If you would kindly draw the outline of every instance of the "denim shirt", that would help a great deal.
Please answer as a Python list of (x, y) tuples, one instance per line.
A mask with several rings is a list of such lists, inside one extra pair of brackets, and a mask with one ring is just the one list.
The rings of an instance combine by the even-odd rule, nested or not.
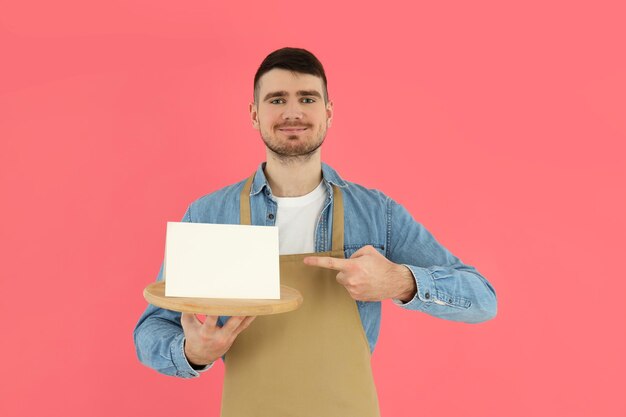
[[(409, 267), (415, 280), (417, 291), (413, 299), (405, 303), (393, 300), (399, 307), (428, 314), (443, 319), (471, 323), (483, 322), (496, 316), (497, 305), (495, 291), (489, 283), (474, 267), (464, 264), (444, 247), (400, 205), (379, 191), (368, 189), (354, 183), (345, 181), (328, 165), (322, 164), (323, 180), (327, 189), (327, 198), (316, 226), (315, 241), (315, 252), (330, 252), (332, 238), (333, 196), (331, 184), (338, 186), (342, 192), (344, 205), (344, 250), (346, 259), (363, 246), (370, 245), (391, 261)], [(139, 360), (147, 366), (167, 375), (189, 378), (199, 376), (198, 371), (190, 366), (184, 354), (184, 337), (179, 313), (149, 305), (139, 320), (134, 331), (134, 341)], [(188, 206), (182, 221), (203, 223), (240, 224), (240, 193), (246, 180), (244, 180), (200, 198)], [(258, 167), (251, 189), (250, 202), (253, 225), (275, 226), (278, 206), (263, 171), (265, 162)], [(381, 302), (369, 302), (355, 301), (372, 353), (378, 338), (381, 320)], [(221, 326), (229, 317), (220, 317), (218, 322)], [(162, 280), (163, 269), (162, 265), (157, 280)]]

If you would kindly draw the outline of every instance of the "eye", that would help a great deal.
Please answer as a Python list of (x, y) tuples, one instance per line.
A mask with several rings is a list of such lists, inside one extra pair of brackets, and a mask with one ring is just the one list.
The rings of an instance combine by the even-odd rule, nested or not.
[(309, 98), (303, 98), (302, 101), (304, 103), (314, 103), (315, 101), (315, 99)]
[(285, 102), (284, 99), (280, 98), (278, 99), (274, 99), (270, 101), (270, 104), (283, 104)]

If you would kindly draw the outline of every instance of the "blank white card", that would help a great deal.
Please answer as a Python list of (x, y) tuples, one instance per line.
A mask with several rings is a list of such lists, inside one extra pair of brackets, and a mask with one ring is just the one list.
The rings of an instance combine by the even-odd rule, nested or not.
[(168, 222), (167, 227), (164, 269), (165, 289), (165, 296), (215, 298), (270, 299), (280, 299), (279, 253), (278, 228), (269, 226), (232, 225), (178, 222)]

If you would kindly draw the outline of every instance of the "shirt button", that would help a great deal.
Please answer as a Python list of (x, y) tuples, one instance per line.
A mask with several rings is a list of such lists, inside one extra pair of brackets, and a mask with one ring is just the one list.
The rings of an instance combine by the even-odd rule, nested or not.
[(430, 293), (428, 292), (426, 292), (424, 296), (426, 299), (430, 299)]
[(268, 217), (270, 220), (274, 219), (274, 216), (271, 212), (268, 216)]

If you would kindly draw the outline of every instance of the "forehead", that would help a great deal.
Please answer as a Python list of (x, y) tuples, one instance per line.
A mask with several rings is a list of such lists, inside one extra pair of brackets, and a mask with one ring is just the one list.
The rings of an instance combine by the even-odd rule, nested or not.
[(314, 75), (301, 73), (295, 73), (291, 71), (282, 69), (274, 68), (259, 78), (259, 90), (261, 98), (265, 94), (274, 91), (286, 91), (294, 94), (299, 90), (315, 90), (322, 94), (323, 90), (322, 79)]

